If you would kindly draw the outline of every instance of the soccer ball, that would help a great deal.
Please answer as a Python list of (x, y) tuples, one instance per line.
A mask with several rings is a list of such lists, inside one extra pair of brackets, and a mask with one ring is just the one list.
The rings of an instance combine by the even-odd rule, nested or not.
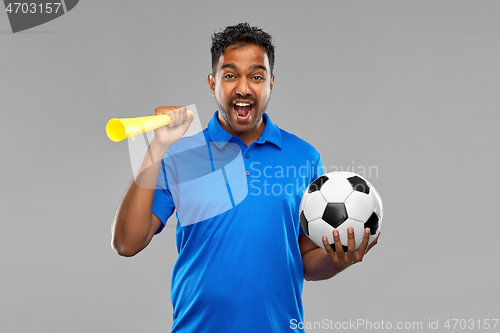
[(369, 182), (358, 174), (350, 172), (330, 172), (318, 178), (310, 184), (303, 195), (299, 209), (300, 223), (305, 233), (315, 244), (324, 249), (322, 236), (326, 235), (331, 246), (335, 252), (334, 242), (332, 233), (334, 229), (338, 230), (343, 250), (347, 251), (348, 240), (347, 227), (353, 227), (355, 237), (356, 251), (362, 242), (364, 229), (370, 227), (370, 236), (369, 243), (373, 242), (379, 234), (383, 213), (382, 201), (379, 194)]

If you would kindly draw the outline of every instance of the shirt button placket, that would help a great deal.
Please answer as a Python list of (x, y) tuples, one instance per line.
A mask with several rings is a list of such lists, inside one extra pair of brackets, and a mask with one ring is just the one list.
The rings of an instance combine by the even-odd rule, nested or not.
[[(244, 155), (245, 159), (247, 159), (247, 161), (250, 157), (249, 152), (248, 154), (248, 150)], [(250, 171), (246, 170), (245, 173), (246, 176), (250, 176), (251, 172), (250, 174)]]

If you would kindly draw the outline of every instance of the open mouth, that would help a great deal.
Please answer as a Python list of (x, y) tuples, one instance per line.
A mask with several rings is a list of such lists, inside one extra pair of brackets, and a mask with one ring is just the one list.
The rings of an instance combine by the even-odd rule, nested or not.
[(249, 101), (236, 101), (234, 102), (233, 103), (233, 109), (235, 112), (237, 116), (238, 120), (248, 120), (248, 119), (253, 108), (253, 102)]

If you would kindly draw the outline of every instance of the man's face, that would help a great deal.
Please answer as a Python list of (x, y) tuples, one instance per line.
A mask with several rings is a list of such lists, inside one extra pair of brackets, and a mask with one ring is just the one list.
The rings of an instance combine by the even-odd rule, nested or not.
[(266, 110), (274, 82), (274, 76), (271, 76), (268, 56), (260, 46), (252, 44), (229, 46), (220, 58), (214, 75), (210, 74), (207, 81), (219, 108), (219, 121), (222, 127), (234, 135), (255, 131), (257, 132), (263, 128), (262, 116)]

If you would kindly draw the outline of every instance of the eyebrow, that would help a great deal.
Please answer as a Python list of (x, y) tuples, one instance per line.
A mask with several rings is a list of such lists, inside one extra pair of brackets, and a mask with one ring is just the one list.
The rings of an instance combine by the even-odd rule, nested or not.
[[(267, 70), (265, 66), (259, 65), (252, 65), (250, 68), (251, 70), (260, 69), (264, 70), (267, 74)], [(236, 70), (237, 68), (233, 63), (229, 63), (222, 66), (221, 69), (228, 68), (230, 68)]]

